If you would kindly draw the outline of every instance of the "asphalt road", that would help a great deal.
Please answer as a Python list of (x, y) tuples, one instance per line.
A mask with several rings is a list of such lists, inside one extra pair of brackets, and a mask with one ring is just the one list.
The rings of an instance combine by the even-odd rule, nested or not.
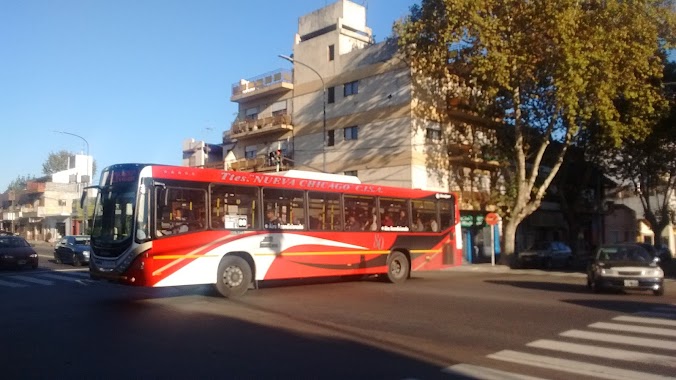
[[(51, 263), (41, 256), (40, 270), (0, 271), (0, 375), (3, 379), (64, 378), (385, 378), (390, 379), (521, 378), (525, 375), (549, 379), (622, 378), (649, 379), (672, 378), (676, 375), (676, 283), (670, 280), (663, 298), (640, 292), (592, 294), (584, 287), (584, 278), (574, 273), (461, 268), (449, 271), (415, 273), (413, 278), (400, 286), (371, 280), (352, 282), (328, 281), (270, 284), (234, 302), (220, 298), (207, 286), (154, 289), (123, 287), (89, 280), (85, 269)], [(40, 255), (49, 255), (48, 248), (39, 247)]]

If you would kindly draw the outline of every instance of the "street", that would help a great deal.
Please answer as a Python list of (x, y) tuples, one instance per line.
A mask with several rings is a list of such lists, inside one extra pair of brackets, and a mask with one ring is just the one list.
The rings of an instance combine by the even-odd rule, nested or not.
[(466, 378), (568, 378), (657, 379), (672, 378), (676, 372), (676, 282), (668, 280), (663, 298), (640, 292), (594, 294), (587, 290), (582, 274), (532, 271), (481, 271), (463, 268), (437, 272), (417, 272), (403, 285), (393, 285), (374, 280), (294, 282), (267, 285), (234, 302), (216, 296), (209, 286), (152, 289), (125, 287), (88, 280), (87, 269), (49, 263), (50, 246), (37, 245), (41, 262), (39, 270), (0, 270), (0, 343), (0, 376), (5, 379), (52, 378), (332, 378), (441, 379)]

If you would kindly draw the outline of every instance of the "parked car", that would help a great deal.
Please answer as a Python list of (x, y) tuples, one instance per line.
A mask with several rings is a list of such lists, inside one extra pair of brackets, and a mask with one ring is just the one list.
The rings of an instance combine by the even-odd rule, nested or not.
[(61, 238), (56, 244), (54, 250), (54, 258), (57, 263), (70, 263), (74, 266), (80, 266), (89, 262), (90, 254), (90, 237), (87, 235), (69, 235)]
[(635, 290), (651, 290), (655, 295), (660, 296), (664, 294), (664, 288), (663, 284), (664, 274), (663, 270), (658, 266), (659, 258), (653, 256), (639, 244), (633, 243), (619, 243), (617, 244), (603, 245), (597, 250), (593, 260), (587, 268), (587, 286), (594, 291), (598, 292), (604, 289)]
[(0, 266), (7, 267), (20, 267), (29, 266), (34, 269), (38, 267), (39, 258), (37, 253), (34, 249), (23, 237), (11, 235), (0, 235)]
[(556, 267), (572, 267), (573, 257), (571, 248), (563, 242), (556, 241), (550, 242), (536, 242), (531, 248), (517, 253), (516, 264), (519, 267), (538, 267), (548, 269)]

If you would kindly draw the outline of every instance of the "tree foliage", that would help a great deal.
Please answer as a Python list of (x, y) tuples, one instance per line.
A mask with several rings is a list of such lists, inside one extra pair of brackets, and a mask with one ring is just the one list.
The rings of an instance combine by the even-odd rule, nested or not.
[(505, 253), (513, 254), (515, 233), (519, 223), (539, 207), (547, 189), (558, 171), (569, 147), (589, 138), (605, 146), (618, 146), (624, 137), (641, 141), (648, 135), (658, 116), (667, 106), (660, 88), (665, 47), (673, 41), (674, 9), (671, 1), (590, 1), (570, 0), (547, 1), (509, 0), (422, 0), (421, 5), (412, 7), (410, 17), (394, 26), (401, 50), (417, 78), (431, 78), (439, 97), (433, 108), (448, 117), (439, 117), (445, 128), (453, 129), (455, 125), (451, 112), (460, 109), (466, 113), (499, 123), (499, 134), (510, 139), (503, 166), (505, 175), (511, 175), (514, 194), (505, 216)]
[(28, 181), (32, 180), (35, 177), (30, 175), (22, 176), (24, 175), (19, 175), (19, 176), (10, 182), (7, 187), (6, 191), (20, 191), (25, 189)]
[(74, 153), (64, 150), (56, 152), (50, 152), (47, 158), (42, 166), (42, 173), (46, 175), (53, 174), (60, 171), (66, 170), (69, 168), (69, 164), (74, 158)]
[(644, 216), (656, 234), (660, 234), (670, 223), (676, 223), (672, 198), (676, 184), (676, 130), (674, 126), (676, 122), (676, 97), (673, 86), (676, 82), (676, 63), (670, 63), (665, 70), (665, 92), (670, 101), (670, 112), (664, 115), (645, 140), (637, 140), (630, 138), (624, 138), (620, 146), (615, 148), (605, 150), (602, 159), (609, 172), (622, 183), (630, 185), (630, 190), (634, 190), (641, 201)]

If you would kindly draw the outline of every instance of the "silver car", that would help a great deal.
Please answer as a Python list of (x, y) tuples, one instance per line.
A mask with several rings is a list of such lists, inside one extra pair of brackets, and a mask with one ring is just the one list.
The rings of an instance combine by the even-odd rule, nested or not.
[(587, 269), (587, 286), (594, 291), (598, 292), (604, 289), (635, 290), (651, 290), (655, 295), (660, 296), (664, 294), (664, 288), (663, 281), (665, 272), (658, 266), (659, 258), (654, 257), (644, 248), (635, 243), (624, 243), (604, 245), (597, 250)]

